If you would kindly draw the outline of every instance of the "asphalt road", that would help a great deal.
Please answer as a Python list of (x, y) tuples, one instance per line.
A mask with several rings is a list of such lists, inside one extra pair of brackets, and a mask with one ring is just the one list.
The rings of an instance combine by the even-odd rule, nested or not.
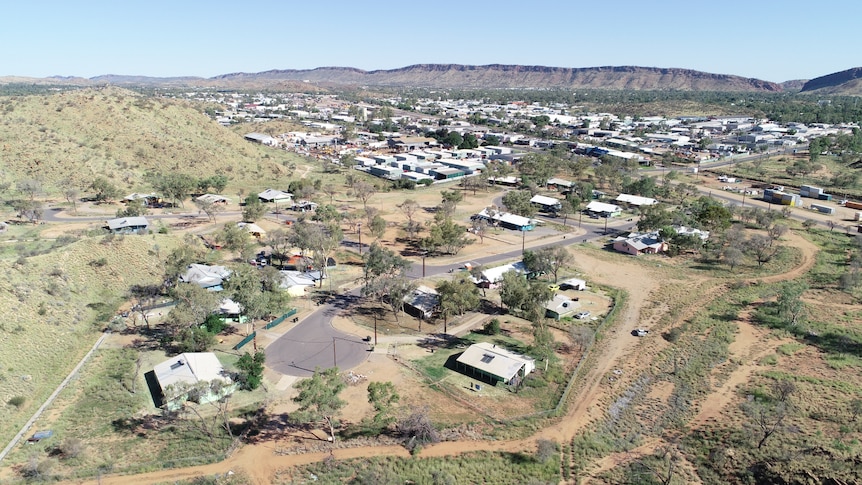
[(274, 370), (285, 375), (304, 377), (311, 376), (316, 368), (326, 369), (335, 366), (341, 369), (350, 369), (362, 363), (367, 357), (371, 348), (369, 343), (364, 341), (359, 337), (342, 332), (334, 328), (331, 323), (333, 318), (340, 312), (356, 304), (359, 295), (354, 292), (346, 295), (340, 295), (330, 302), (322, 305), (292, 329), (280, 337), (266, 348), (267, 364)]

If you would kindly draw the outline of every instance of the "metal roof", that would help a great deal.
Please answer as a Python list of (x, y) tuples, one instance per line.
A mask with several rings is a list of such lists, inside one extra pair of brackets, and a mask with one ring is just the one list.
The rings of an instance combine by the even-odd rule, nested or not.
[(487, 373), (501, 378), (507, 381), (515, 377), (520, 369), (526, 365), (529, 371), (533, 368), (535, 363), (534, 359), (512, 352), (506, 349), (487, 342), (480, 342), (482, 343), (473, 344), (458, 357), (457, 362), (464, 364)]

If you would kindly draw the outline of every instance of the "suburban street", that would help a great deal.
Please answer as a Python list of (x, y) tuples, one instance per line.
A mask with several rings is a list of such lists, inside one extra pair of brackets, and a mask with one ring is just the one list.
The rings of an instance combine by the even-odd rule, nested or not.
[[(332, 324), (332, 319), (340, 313), (349, 311), (352, 306), (358, 303), (360, 297), (358, 288), (345, 294), (336, 296), (303, 319), (293, 328), (266, 347), (267, 365), (283, 375), (302, 377), (310, 377), (318, 366), (322, 369), (336, 366), (343, 370), (352, 368), (363, 362), (370, 353), (371, 343), (362, 340), (363, 336), (352, 335), (335, 329)], [(589, 242), (606, 236), (604, 226), (584, 226), (587, 232), (579, 236), (551, 237), (552, 241), (542, 244), (529, 246), (530, 251), (547, 247)], [(520, 247), (513, 250), (480, 258), (471, 258), (470, 262), (482, 265), (489, 265), (519, 258), (522, 253)], [(426, 260), (425, 269), (425, 278), (456, 271), (463, 266), (463, 262), (438, 265), (429, 264)], [(407, 272), (408, 277), (414, 279), (422, 279), (422, 263), (414, 263)], [(621, 220), (608, 225), (608, 231), (612, 232), (631, 225), (630, 221)], [(578, 221), (569, 221), (572, 225)]]

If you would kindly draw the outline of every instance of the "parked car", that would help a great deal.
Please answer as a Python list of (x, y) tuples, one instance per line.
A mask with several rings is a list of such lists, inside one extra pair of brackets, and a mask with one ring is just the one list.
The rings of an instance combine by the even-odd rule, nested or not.
[(650, 332), (646, 329), (639, 328), (639, 329), (632, 330), (632, 336), (643, 337), (645, 336)]
[(589, 318), (591, 316), (591, 312), (587, 311), (583, 311), (578, 313), (575, 315), (575, 318), (581, 320)]

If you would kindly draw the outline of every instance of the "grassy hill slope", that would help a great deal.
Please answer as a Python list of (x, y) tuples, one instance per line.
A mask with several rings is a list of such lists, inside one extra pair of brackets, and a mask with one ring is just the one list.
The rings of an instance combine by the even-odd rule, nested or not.
[[(156, 254), (169, 251), (177, 244), (174, 236), (156, 234), (148, 236), (113, 237), (109, 236), (85, 237), (45, 254), (28, 258), (0, 260), (0, 270), (5, 275), (0, 281), (0, 304), (6, 316), (0, 323), (0, 442), (6, 443), (49, 395), (96, 340), (98, 331), (105, 326), (108, 315), (113, 315), (131, 284), (160, 283), (164, 269)], [(16, 397), (24, 401), (19, 405), (8, 404)]]
[(200, 177), (216, 174), (225, 174), (233, 181), (230, 185), (265, 184), (268, 179), (281, 177), (285, 173), (284, 166), (296, 156), (250, 143), (235, 133), (219, 125), (205, 115), (200, 108), (181, 101), (145, 97), (116, 87), (65, 92), (47, 96), (8, 97), (0, 100), (0, 182), (14, 182), (27, 178), (40, 179), (48, 190), (70, 184), (84, 191), (95, 176), (105, 176), (123, 190), (139, 191), (147, 189), (141, 178), (146, 171), (178, 172)]

